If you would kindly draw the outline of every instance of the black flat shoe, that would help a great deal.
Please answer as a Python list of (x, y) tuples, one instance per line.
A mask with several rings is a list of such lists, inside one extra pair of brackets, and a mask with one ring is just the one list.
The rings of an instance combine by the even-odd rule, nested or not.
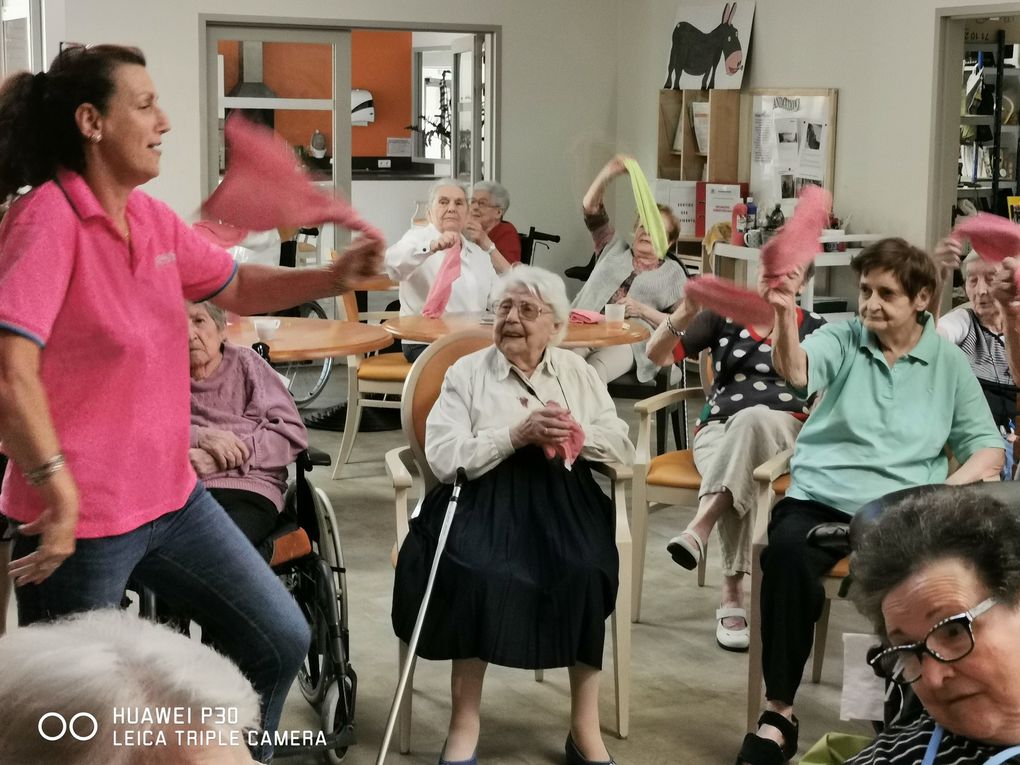
[(585, 759), (573, 740), (572, 736), (569, 732), (565, 744), (565, 752), (567, 765), (616, 765), (616, 761), (611, 758), (607, 761), (592, 761)]
[(764, 711), (758, 719), (758, 726), (770, 725), (778, 729), (783, 734), (784, 742), (782, 746), (771, 740), (760, 737), (754, 733), (745, 734), (735, 765), (783, 765), (796, 755), (798, 747), (799, 721), (794, 715), (792, 722), (781, 714), (771, 711)]

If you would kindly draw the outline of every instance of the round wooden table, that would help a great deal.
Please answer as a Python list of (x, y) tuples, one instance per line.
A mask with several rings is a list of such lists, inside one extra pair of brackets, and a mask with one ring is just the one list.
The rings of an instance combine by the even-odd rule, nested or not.
[[(385, 348), (393, 343), (393, 335), (378, 325), (368, 325), (355, 322), (329, 320), (313, 318), (266, 317), (279, 319), (281, 323), (272, 339), (265, 341), (270, 349), (270, 357), (274, 363), (317, 360), (364, 353)], [(241, 317), (227, 326), (227, 337), (233, 344), (249, 346), (259, 341), (252, 319), (264, 317)]]
[[(481, 313), (446, 314), (437, 320), (418, 316), (403, 316), (385, 321), (383, 325), (394, 337), (411, 341), (432, 342), (450, 333), (493, 326), (490, 322), (483, 324)], [(585, 347), (601, 347), (639, 342), (648, 338), (651, 334), (644, 324), (634, 321), (625, 321), (618, 325), (612, 325), (606, 322), (591, 324), (569, 324), (565, 338), (560, 347), (568, 348)]]

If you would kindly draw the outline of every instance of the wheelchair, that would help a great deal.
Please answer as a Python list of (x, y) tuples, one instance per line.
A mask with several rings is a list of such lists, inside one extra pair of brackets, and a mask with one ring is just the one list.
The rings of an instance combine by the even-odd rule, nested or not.
[[(332, 458), (326, 453), (310, 447), (298, 455), (295, 478), (289, 482), (276, 527), (267, 539), (272, 545), (271, 568), (294, 598), (308, 622), (311, 638), (308, 654), (298, 673), (297, 683), (302, 696), (318, 712), (322, 735), (311, 745), (277, 745), (274, 757), (279, 758), (323, 751), (325, 761), (334, 765), (343, 761), (350, 746), (356, 742), (354, 719), (358, 677), (350, 661), (348, 597), (345, 565), (339, 532), (333, 508), (326, 494), (311, 483), (306, 475), (316, 466), (329, 466)], [(142, 617), (158, 620), (159, 612), (154, 593), (129, 582), (129, 588), (140, 592), (139, 612)]]
[(330, 466), (329, 454), (310, 448), (300, 454), (296, 464), (298, 474), (288, 487), (277, 528), (272, 535), (273, 555), (270, 565), (293, 596), (307, 619), (312, 637), (307, 657), (298, 674), (297, 681), (302, 695), (318, 712), (326, 745), (278, 747), (275, 756), (280, 758), (312, 751), (323, 751), (329, 763), (339, 763), (345, 758), (349, 746), (355, 742), (354, 720), (357, 688), (357, 675), (350, 661), (348, 598), (345, 566), (339, 532), (331, 503), (324, 492), (311, 484), (307, 476), (314, 466)]

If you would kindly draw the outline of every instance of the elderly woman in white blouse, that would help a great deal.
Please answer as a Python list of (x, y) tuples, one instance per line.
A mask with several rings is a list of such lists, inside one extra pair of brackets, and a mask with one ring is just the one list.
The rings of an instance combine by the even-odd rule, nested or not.
[(494, 290), (494, 346), (466, 356), (451, 367), (427, 423), (425, 449), (430, 466), (441, 482), (427, 497), (399, 554), (392, 620), (397, 635), (408, 641), (414, 624), (457, 468), (464, 467), (467, 475), (438, 574), (417, 652), (427, 659), (452, 659), (452, 713), (447, 742), (439, 763), (475, 763), (482, 683), (487, 663), (530, 669), (568, 666), (571, 691), (571, 720), (565, 755), (571, 765), (612, 762), (601, 738), (598, 714), (598, 687), (607, 618), (613, 610), (619, 581), (611, 503), (593, 479), (588, 462), (632, 462), (634, 449), (604, 385), (583, 358), (556, 346), (565, 333), (569, 310), (562, 279), (541, 269), (523, 265), (504, 275)]

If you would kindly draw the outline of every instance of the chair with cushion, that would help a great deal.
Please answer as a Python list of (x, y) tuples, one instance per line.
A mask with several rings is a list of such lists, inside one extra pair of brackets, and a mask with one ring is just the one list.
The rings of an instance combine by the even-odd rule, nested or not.
[[(382, 353), (373, 355), (351, 355), (347, 357), (347, 373), (348, 389), (346, 418), (336, 465), (332, 477), (337, 480), (344, 465), (348, 463), (359, 428), (364, 407), (372, 407), (396, 409), (400, 408), (400, 395), (411, 366), (402, 353)], [(398, 312), (376, 312), (369, 315), (359, 313), (355, 292), (347, 292), (338, 297), (338, 317), (343, 320), (381, 319), (396, 316)]]
[[(682, 388), (659, 393), (635, 404), (635, 409), (639, 415), (639, 427), (634, 468), (632, 522), (633, 526), (634, 554), (632, 609), (631, 618), (633, 622), (639, 622), (643, 583), (644, 563), (647, 544), (648, 517), (651, 511), (669, 506), (698, 506), (701, 477), (694, 464), (692, 449), (685, 448), (664, 453), (664, 427), (658, 424), (660, 417), (668, 407), (674, 407), (674, 419), (677, 405), (708, 396), (712, 381), (710, 355), (706, 350), (699, 362), (702, 387)], [(658, 456), (653, 456), (650, 443), (651, 417), (654, 413), (659, 433)], [(698, 564), (698, 585), (704, 587), (707, 549)], [(676, 438), (677, 445), (687, 445), (685, 439)]]
[[(428, 464), (424, 451), (426, 419), (439, 395), (447, 369), (459, 358), (492, 344), (491, 330), (474, 330), (449, 335), (433, 343), (415, 363), (405, 382), (401, 404), (402, 427), (408, 445), (390, 451), (385, 455), (386, 469), (394, 486), (396, 542), (393, 558), (409, 531), (408, 496), (418, 476), (421, 498), (438, 483)], [(609, 477), (616, 520), (616, 539), (620, 563), (619, 590), (612, 622), (617, 729), (620, 738), (627, 738), (629, 726), (630, 660), (630, 624), (627, 618), (630, 608), (631, 537), (626, 511), (625, 483), (631, 476), (630, 470), (622, 465), (593, 463), (591, 467)], [(401, 753), (410, 752), (411, 703), (413, 688), (413, 665), (399, 713), (399, 744)], [(398, 671), (406, 656), (407, 645), (400, 643)], [(542, 680), (542, 671), (536, 671), (536, 680)]]
[[(753, 474), (758, 487), (758, 498), (752, 539), (749, 625), (750, 631), (747, 707), (747, 731), (756, 731), (763, 691), (760, 593), (762, 577), (759, 557), (768, 544), (768, 525), (772, 508), (788, 491), (791, 481), (789, 473), (793, 450), (786, 450), (757, 468)], [(816, 624), (812, 656), (811, 682), (816, 684), (820, 681), (824, 657), (831, 600), (845, 597), (850, 558), (844, 557), (835, 564), (823, 578), (825, 598), (821, 614)]]

